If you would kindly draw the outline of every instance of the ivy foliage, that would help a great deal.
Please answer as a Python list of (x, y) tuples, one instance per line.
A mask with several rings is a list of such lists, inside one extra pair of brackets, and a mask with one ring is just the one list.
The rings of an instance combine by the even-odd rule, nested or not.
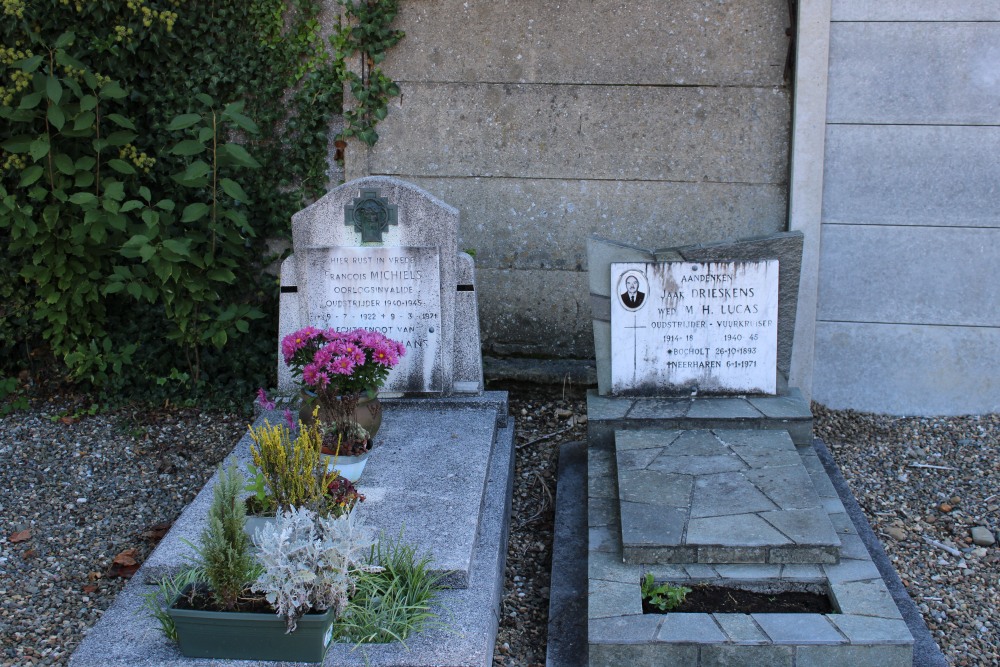
[(359, 71), (344, 71), (355, 104), (345, 112), (345, 127), (341, 136), (358, 138), (371, 148), (379, 138), (374, 126), (388, 115), (388, 103), (391, 98), (399, 95), (399, 86), (383, 73), (379, 66), (384, 59), (387, 51), (398, 43), (404, 36), (403, 32), (390, 27), (398, 11), (398, 0), (366, 0), (359, 2), (352, 0), (340, 0), (349, 23), (339, 34), (338, 52), (356, 55), (359, 59)]
[(289, 217), (326, 190), (330, 118), (341, 113), (345, 72), (343, 46), (351, 40), (336, 26), (329, 41), (321, 33), (320, 0), (3, 0), (0, 9), (0, 362), (0, 371), (22, 369), (41, 349), (49, 351), (71, 380), (104, 390), (154, 399), (180, 395), (249, 396), (250, 388), (273, 383), (277, 284), (263, 269), (271, 260), (265, 240), (289, 236)]

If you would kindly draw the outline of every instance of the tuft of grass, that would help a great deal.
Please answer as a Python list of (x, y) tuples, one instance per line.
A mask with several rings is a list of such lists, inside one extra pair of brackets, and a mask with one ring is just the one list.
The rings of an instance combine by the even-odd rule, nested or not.
[(401, 534), (395, 540), (383, 536), (372, 549), (369, 562), (382, 567), (381, 571), (360, 574), (356, 581), (356, 590), (347, 607), (335, 625), (336, 640), (357, 643), (383, 643), (404, 640), (416, 632), (442, 624), (435, 612), (431, 610), (432, 598), (443, 588), (440, 584), (441, 576), (430, 571), (430, 555), (418, 557), (415, 548), (404, 543)]

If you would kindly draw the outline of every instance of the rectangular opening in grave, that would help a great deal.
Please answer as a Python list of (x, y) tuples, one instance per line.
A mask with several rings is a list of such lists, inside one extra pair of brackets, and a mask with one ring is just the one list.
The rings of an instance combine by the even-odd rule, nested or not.
[(345, 331), (359, 328), (374, 329), (405, 345), (406, 353), (391, 373), (384, 387), (385, 392), (442, 392), (441, 359), (441, 283), (438, 250), (433, 247), (384, 247), (337, 247), (308, 249), (303, 252), (310, 277), (308, 294), (305, 294), (309, 325)]
[(611, 264), (611, 393), (617, 395), (723, 394), (775, 394), (776, 385), (778, 293), (778, 260), (715, 262), (632, 262)]
[[(730, 584), (725, 586), (707, 582), (688, 584), (655, 583), (651, 586), (644, 585), (642, 605), (644, 614), (682, 613), (793, 613), (826, 614), (839, 613), (832, 602), (826, 585), (817, 583), (771, 582)], [(675, 600), (682, 598), (682, 602), (665, 610), (657, 601), (671, 599)]]

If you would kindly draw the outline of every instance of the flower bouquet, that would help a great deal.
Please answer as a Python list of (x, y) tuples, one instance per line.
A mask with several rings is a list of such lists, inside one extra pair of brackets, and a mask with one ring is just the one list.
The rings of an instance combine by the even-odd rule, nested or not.
[(337, 435), (327, 439), (327, 448), (337, 442), (338, 449), (327, 453), (347, 456), (367, 452), (370, 448), (370, 440), (381, 421), (381, 407), (376, 398), (376, 393), (405, 352), (403, 344), (373, 330), (363, 329), (341, 332), (331, 329), (322, 330), (314, 327), (305, 327), (285, 337), (282, 341), (283, 359), (303, 388), (307, 404), (303, 411), (304, 420), (309, 421), (314, 403), (319, 407), (319, 420)]

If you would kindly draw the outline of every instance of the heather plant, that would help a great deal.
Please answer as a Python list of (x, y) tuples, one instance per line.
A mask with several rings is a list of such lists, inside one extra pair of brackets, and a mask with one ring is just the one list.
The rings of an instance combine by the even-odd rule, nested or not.
[(262, 477), (266, 492), (274, 506), (283, 510), (293, 507), (309, 506), (317, 510), (323, 507), (328, 488), (337, 476), (337, 471), (327, 471), (327, 467), (321, 456), (321, 425), (315, 419), (311, 425), (301, 424), (294, 434), (283, 424), (272, 425), (266, 421), (261, 426), (250, 427), (252, 460), (258, 474)]
[(337, 616), (342, 612), (355, 588), (355, 578), (359, 573), (377, 571), (379, 567), (365, 562), (365, 555), (374, 543), (374, 531), (350, 513), (337, 517), (322, 517), (308, 508), (292, 508), (279, 514), (276, 522), (258, 530), (254, 539), (263, 568), (263, 573), (252, 588), (263, 594), (278, 614), (286, 619), (288, 633), (296, 629), (297, 619), (310, 610), (334, 609)]

